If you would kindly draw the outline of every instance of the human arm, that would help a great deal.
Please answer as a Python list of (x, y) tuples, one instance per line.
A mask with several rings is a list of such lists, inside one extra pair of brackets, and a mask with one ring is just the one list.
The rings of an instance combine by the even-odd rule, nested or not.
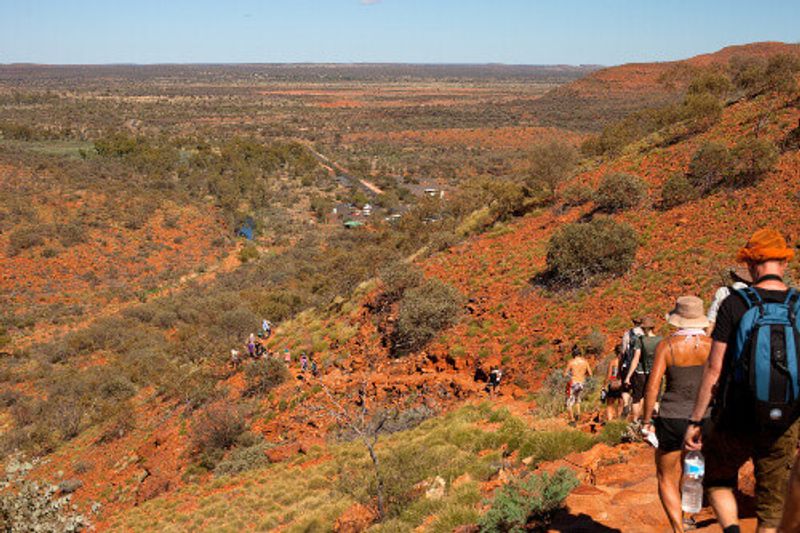
[(665, 373), (666, 367), (666, 353), (668, 349), (667, 345), (667, 341), (658, 344), (654, 358), (653, 367), (647, 382), (644, 403), (643, 421), (646, 426), (650, 424), (653, 411), (658, 395), (662, 379)]
[[(722, 370), (727, 343), (715, 339), (712, 344), (711, 351), (705, 365), (698, 394), (690, 420), (699, 421), (703, 418), (709, 406), (712, 399), (715, 387), (717, 384)], [(702, 449), (701, 432), (701, 427), (694, 425), (689, 425), (686, 432), (684, 440), (684, 446), (687, 450), (694, 451), (698, 451)]]
[(638, 347), (635, 351), (631, 363), (624, 381), (625, 385), (629, 385), (632, 376), (638, 365), (641, 355), (641, 347)]

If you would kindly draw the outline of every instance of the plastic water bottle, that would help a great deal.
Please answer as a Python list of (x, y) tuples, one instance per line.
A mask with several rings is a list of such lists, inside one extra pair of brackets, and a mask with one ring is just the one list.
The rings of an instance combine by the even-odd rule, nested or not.
[(705, 463), (703, 455), (697, 451), (692, 451), (687, 454), (684, 460), (684, 471), (681, 489), (682, 495), (682, 510), (687, 513), (694, 514), (698, 513), (702, 509), (703, 493), (703, 488), (702, 483), (705, 470)]

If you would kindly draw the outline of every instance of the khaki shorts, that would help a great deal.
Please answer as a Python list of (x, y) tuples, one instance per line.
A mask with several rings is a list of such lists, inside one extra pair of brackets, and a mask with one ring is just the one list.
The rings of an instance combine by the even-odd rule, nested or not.
[(705, 440), (702, 451), (706, 461), (706, 472), (703, 484), (708, 492), (720, 489), (733, 489), (737, 487), (739, 469), (749, 459), (753, 459), (756, 482), (755, 493), (756, 505), (756, 515), (760, 524), (766, 527), (777, 527), (780, 523), (790, 471), (795, 459), (800, 429), (800, 421), (797, 421), (788, 429), (782, 433), (762, 430), (746, 431), (730, 431), (718, 426), (710, 428), (708, 436)]

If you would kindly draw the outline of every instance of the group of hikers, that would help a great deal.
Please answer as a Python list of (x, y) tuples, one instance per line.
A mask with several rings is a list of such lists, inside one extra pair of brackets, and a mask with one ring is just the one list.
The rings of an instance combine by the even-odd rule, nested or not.
[[(731, 285), (718, 289), (706, 314), (702, 299), (694, 295), (680, 296), (665, 318), (672, 332), (664, 338), (656, 334), (656, 321), (649, 317), (634, 320), (634, 327), (624, 333), (609, 365), (604, 392), (609, 420), (623, 415), (640, 426), (643, 437), (657, 448), (655, 457), (659, 495), (673, 531), (682, 532), (695, 528), (694, 519), (682, 510), (681, 483), (685, 453), (702, 451), (705, 463), (703, 489), (724, 533), (740, 532), (736, 494), (740, 467), (752, 459), (755, 479), (755, 512), (759, 532), (800, 532), (800, 458), (797, 453), (800, 434), (800, 294), (783, 282), (787, 266), (794, 253), (780, 233), (767, 228), (755, 232), (737, 254), (736, 261), (744, 266), (729, 269)], [(576, 352), (564, 371), (570, 378), (566, 402), (572, 419), (580, 414), (580, 401), (586, 379), (592, 373), (588, 361)]]
[[(292, 355), (289, 348), (285, 348), (282, 355), (270, 352), (263, 342), (271, 337), (273, 326), (271, 322), (263, 318), (261, 329), (258, 333), (251, 333), (245, 343), (244, 347), (247, 354), (250, 358), (256, 360), (274, 357), (282, 359), (288, 368), (292, 366)], [(298, 359), (299, 368), (302, 373), (310, 372), (315, 376), (319, 376), (319, 367), (312, 354), (311, 357), (302, 351)], [(236, 348), (232, 348), (230, 354), (230, 363), (232, 368), (236, 370), (240, 367), (243, 361), (241, 352)]]

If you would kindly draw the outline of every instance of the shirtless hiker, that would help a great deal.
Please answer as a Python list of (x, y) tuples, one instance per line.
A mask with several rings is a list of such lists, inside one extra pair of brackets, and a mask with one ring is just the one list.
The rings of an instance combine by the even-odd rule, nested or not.
[(565, 375), (570, 378), (567, 387), (567, 399), (566, 403), (569, 415), (571, 421), (577, 421), (581, 413), (581, 404), (582, 394), (584, 390), (586, 378), (592, 375), (592, 370), (587, 360), (581, 356), (579, 351), (573, 350), (573, 357), (568, 363), (565, 369)]

